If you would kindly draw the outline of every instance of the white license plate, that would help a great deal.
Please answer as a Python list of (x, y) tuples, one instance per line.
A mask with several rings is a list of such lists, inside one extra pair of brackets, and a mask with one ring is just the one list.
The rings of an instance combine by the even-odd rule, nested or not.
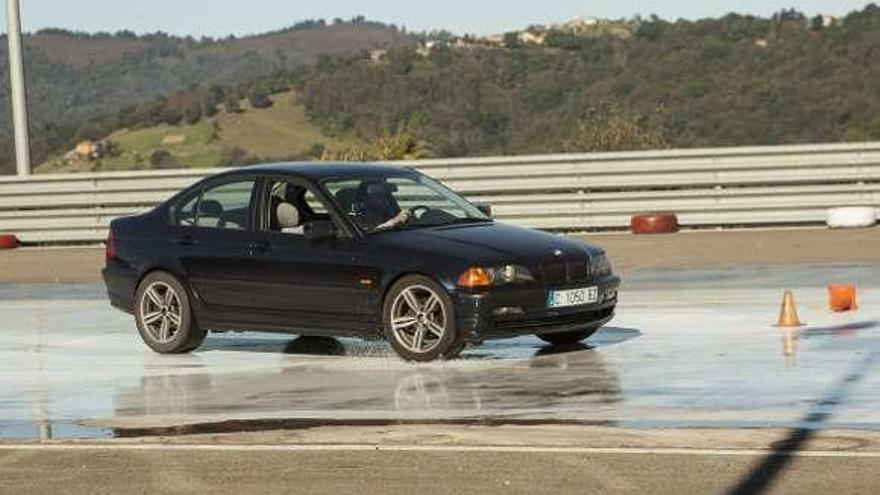
[(548, 308), (558, 308), (598, 303), (598, 287), (588, 287), (566, 290), (555, 290), (549, 292), (547, 304)]

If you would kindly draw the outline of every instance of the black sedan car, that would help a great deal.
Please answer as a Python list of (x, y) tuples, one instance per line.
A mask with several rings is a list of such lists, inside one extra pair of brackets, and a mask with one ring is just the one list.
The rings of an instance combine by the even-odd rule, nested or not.
[(486, 207), (475, 206), (428, 176), (407, 168), (376, 165), (320, 164), (273, 164), (238, 169), (204, 179), (144, 215), (116, 219), (111, 223), (103, 275), (112, 305), (133, 314), (143, 341), (157, 353), (191, 352), (203, 342), (207, 332), (252, 330), (318, 336), (384, 337), (404, 359), (422, 361), (456, 357), (467, 344), (531, 333), (552, 344), (571, 344), (587, 338), (613, 317), (619, 282), (601, 248), (550, 234), (493, 222)]

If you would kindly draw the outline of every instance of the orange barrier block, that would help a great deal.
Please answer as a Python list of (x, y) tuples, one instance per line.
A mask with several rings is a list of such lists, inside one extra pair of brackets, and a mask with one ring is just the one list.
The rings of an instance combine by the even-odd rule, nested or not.
[(631, 231), (635, 234), (648, 234), (673, 233), (679, 231), (679, 225), (677, 216), (674, 213), (663, 212), (659, 213), (653, 213), (639, 214), (631, 217)]
[(828, 287), (829, 301), (829, 308), (835, 312), (843, 312), (857, 310), (856, 287), (852, 285), (837, 284), (833, 284)]
[(18, 247), (19, 241), (15, 235), (7, 234), (0, 234), (0, 250), (5, 249), (12, 249)]

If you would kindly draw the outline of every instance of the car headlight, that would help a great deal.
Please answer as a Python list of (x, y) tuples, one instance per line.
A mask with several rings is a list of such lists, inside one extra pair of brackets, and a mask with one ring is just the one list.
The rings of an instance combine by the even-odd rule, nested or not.
[(462, 273), (458, 281), (458, 285), (462, 287), (484, 287), (520, 283), (533, 281), (534, 277), (530, 271), (524, 266), (511, 264), (494, 267), (473, 267), (469, 268)]
[(600, 277), (610, 275), (612, 272), (612, 267), (610, 262), (605, 254), (600, 254), (592, 257), (590, 261), (591, 265), (591, 277)]
[(504, 265), (493, 269), (494, 275), (494, 280), (496, 284), (502, 283), (505, 284), (527, 282), (534, 281), (534, 277), (530, 271), (526, 267), (519, 265)]

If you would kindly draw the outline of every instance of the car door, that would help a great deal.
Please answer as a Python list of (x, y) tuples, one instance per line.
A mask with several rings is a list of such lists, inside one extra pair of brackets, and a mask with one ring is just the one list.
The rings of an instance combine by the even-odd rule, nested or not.
[(221, 319), (224, 312), (232, 312), (251, 306), (252, 293), (249, 278), (250, 247), (253, 233), (253, 202), (257, 180), (253, 177), (237, 177), (206, 185), (196, 197), (185, 200), (178, 217), (176, 231), (171, 238), (194, 292), (200, 303), (212, 309), (210, 320)]
[[(295, 203), (304, 224), (316, 220), (333, 221), (340, 233), (345, 229), (316, 192), (314, 187), (304, 180), (288, 178), (267, 178), (261, 193), (261, 221), (255, 232), (252, 249), (251, 276), (254, 305), (268, 322), (275, 322), (279, 327), (316, 333), (357, 333), (365, 328), (363, 313), (359, 310), (368, 294), (370, 287), (356, 260), (357, 241), (345, 236), (317, 241), (307, 238), (302, 228), (279, 230), (271, 220), (280, 202)], [(279, 183), (300, 193), (282, 193), (284, 197), (278, 197)]]

